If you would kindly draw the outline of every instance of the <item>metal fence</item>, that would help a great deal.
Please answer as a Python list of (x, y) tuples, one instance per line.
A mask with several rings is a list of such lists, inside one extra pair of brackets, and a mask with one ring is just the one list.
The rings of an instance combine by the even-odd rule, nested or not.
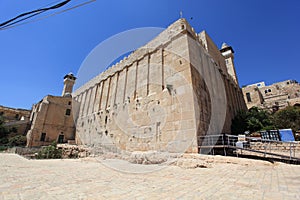
[(260, 139), (262, 138), (240, 136), (225, 134), (221, 134), (219, 135), (213, 135), (199, 136), (198, 139), (199, 149), (210, 149), (210, 151), (213, 155), (216, 148), (217, 149), (224, 148), (224, 153), (226, 156), (226, 150), (230, 149), (234, 150), (236, 155), (244, 155), (261, 156), (265, 157), (274, 158), (294, 160), (300, 161), (300, 143), (295, 141), (285, 142), (276, 140)]

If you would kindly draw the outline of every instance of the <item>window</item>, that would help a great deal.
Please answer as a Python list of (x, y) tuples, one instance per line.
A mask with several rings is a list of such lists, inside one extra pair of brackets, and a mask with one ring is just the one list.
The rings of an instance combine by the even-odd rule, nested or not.
[(265, 91), (265, 95), (266, 94), (270, 92), (272, 92), (272, 90), (270, 89), (266, 89)]
[(71, 105), (71, 101), (70, 102), (69, 100), (68, 105)]
[(46, 133), (42, 133), (41, 136), (40, 141), (44, 142), (46, 137)]
[(247, 93), (246, 94), (247, 102), (251, 102), (251, 96), (249, 92)]
[(68, 115), (68, 117), (71, 113), (71, 109), (66, 109), (66, 111), (65, 115)]
[(58, 143), (63, 143), (64, 141), (64, 135), (62, 134), (60, 134), (58, 138)]
[(108, 116), (105, 116), (105, 126), (107, 124), (108, 120)]
[(19, 114), (16, 114), (15, 117), (15, 119), (18, 119), (19, 118)]

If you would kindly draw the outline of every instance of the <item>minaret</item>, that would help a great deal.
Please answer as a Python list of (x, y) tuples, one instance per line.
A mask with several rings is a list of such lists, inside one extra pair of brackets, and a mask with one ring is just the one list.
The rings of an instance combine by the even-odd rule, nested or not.
[(71, 96), (73, 90), (73, 86), (75, 82), (76, 78), (72, 73), (70, 73), (64, 76), (64, 87), (62, 92), (62, 96)]
[(226, 64), (228, 74), (231, 75), (231, 76), (237, 84), (237, 85), (239, 84), (238, 81), (234, 64), (234, 51), (231, 46), (229, 46), (225, 43), (223, 43), (220, 51), (223, 56), (224, 56)]

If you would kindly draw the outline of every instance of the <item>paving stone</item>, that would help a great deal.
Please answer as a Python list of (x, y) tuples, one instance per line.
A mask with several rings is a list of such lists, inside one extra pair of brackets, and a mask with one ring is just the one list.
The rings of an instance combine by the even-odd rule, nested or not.
[[(213, 160), (211, 164), (212, 168), (202, 168), (188, 169), (177, 166), (166, 166), (156, 171), (144, 173), (126, 173), (108, 167), (104, 165), (98, 160), (94, 158), (61, 160), (29, 160), (14, 154), (0, 154), (0, 200), (3, 199), (273, 199), (299, 199), (300, 183), (299, 175), (300, 173), (300, 166), (280, 163), (271, 164), (267, 162), (238, 158), (232, 158), (216, 156), (210, 156), (202, 157), (192, 156), (196, 159), (202, 158)], [(118, 162), (125, 166), (125, 161), (114, 160), (114, 164)], [(129, 168), (135, 164), (127, 162)]]

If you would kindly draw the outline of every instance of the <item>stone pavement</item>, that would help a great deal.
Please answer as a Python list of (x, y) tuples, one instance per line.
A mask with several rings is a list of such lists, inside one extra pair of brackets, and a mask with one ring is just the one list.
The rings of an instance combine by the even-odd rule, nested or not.
[(277, 163), (274, 164), (262, 161), (215, 156), (210, 168), (197, 168), (189, 169), (176, 166), (168, 166), (164, 167), (158, 166), (146, 166), (128, 163), (127, 161), (113, 160), (104, 160), (105, 164), (120, 167), (121, 165), (136, 170), (146, 168), (151, 171), (151, 168), (160, 169), (149, 173), (126, 173), (106, 167), (105, 165), (95, 158), (91, 158), (72, 160), (29, 160), (14, 154), (6, 154), (0, 153), (0, 200), (5, 199), (81, 199), (273, 199), (300, 199), (300, 166)]

